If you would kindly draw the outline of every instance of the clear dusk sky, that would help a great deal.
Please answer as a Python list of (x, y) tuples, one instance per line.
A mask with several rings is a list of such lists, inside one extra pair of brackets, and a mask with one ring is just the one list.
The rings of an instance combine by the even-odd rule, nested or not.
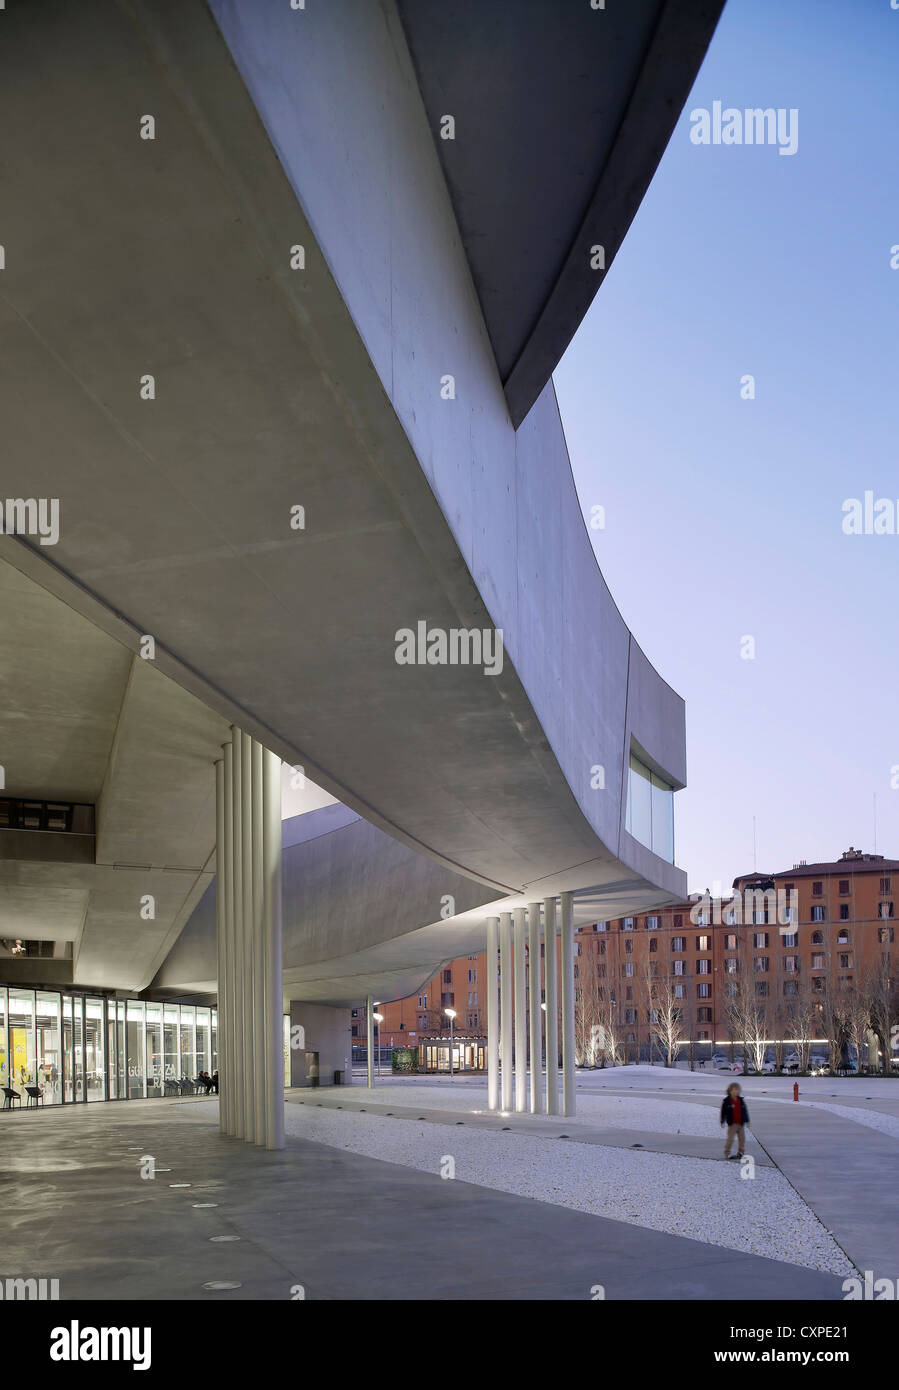
[[(850, 846), (874, 850), (874, 795), (877, 799), (877, 852), (899, 858), (899, 535), (844, 535), (842, 503), (869, 490), (899, 506), (899, 269), (891, 269), (891, 247), (899, 247), (899, 13), (888, 0), (728, 0), (710, 50), (653, 183), (592, 307), (554, 377), (582, 508), (605, 507), (605, 529), (591, 531), (597, 556), (624, 617), (652, 662), (687, 702), (688, 787), (676, 797), (676, 858), (695, 892), (753, 869), (753, 816), (757, 822), (757, 868), (777, 871), (799, 860), (833, 859)], [(776, 146), (696, 146), (690, 140), (690, 110), (723, 106), (798, 109), (798, 150), (781, 156)], [(755, 376), (755, 400), (741, 400), (741, 378)], [(754, 660), (740, 657), (746, 636), (755, 639)]]

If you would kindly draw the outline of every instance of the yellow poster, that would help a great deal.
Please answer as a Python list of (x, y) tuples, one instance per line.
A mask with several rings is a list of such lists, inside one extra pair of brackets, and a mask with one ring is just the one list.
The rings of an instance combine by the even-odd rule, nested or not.
[(10, 1028), (12, 1071), (11, 1076), (14, 1081), (21, 1082), (23, 1067), (28, 1076), (27, 1039), (27, 1029), (19, 1027)]

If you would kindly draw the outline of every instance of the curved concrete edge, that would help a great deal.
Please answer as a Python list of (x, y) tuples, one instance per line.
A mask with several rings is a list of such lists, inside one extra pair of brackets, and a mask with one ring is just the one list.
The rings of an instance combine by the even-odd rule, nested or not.
[[(693, 84), (724, 7), (724, 0), (668, 0), (659, 18), (619, 131), (560, 275), (516, 363), (505, 379), (504, 387), (513, 424), (518, 427), (530, 411), (574, 335), (611, 266), (656, 171)], [(591, 270), (589, 249), (598, 243), (605, 248), (605, 269)]]
[[(352, 44), (344, 12), (320, 11), (299, 29), (282, 5), (266, 0), (250, 11), (234, 0), (212, 0), (212, 10), (411, 448), (430, 486), (539, 722), (532, 732), (535, 753), (544, 734), (582, 814), (604, 847), (625, 854), (623, 791), (632, 736), (677, 788), (686, 780), (683, 705), (634, 642), (602, 578), (583, 521), (552, 384), (547, 384), (518, 432), (509, 411), (394, 0), (352, 13)], [(696, 35), (672, 44), (669, 18), (657, 30), (664, 70), (645, 80), (645, 101), (654, 82), (669, 83), (679, 63), (695, 75), (702, 39), (720, 6), (688, 2), (685, 9), (695, 13)], [(643, 852), (640, 861), (674, 899), (686, 893), (686, 876)], [(447, 370), (454, 375), (456, 398), (441, 402), (438, 386)], [(595, 765), (605, 768), (607, 793), (599, 797), (591, 784)], [(325, 93), (313, 77), (325, 65), (334, 77)], [(645, 159), (648, 178), (662, 150), (653, 146)], [(370, 214), (361, 222), (347, 211), (364, 203)], [(396, 474), (397, 495), (409, 496), (408, 483)], [(639, 139), (636, 117), (628, 138), (632, 145)]]
[[(484, 951), (485, 918), (490, 914), (526, 905), (527, 895), (498, 899), (489, 888), (446, 870), (426, 856), (419, 855), (341, 806), (328, 806), (283, 823), (283, 974), (285, 999), (356, 1006), (369, 994), (384, 1002), (414, 994), (449, 960)], [(149, 995), (215, 994), (216, 988), (216, 885), (211, 883), (150, 987)], [(597, 886), (574, 903), (574, 922), (579, 925), (619, 913), (622, 902), (652, 907), (663, 895), (656, 886), (610, 877), (602, 883), (603, 865), (596, 864)], [(563, 882), (547, 885), (547, 894), (566, 890)]]

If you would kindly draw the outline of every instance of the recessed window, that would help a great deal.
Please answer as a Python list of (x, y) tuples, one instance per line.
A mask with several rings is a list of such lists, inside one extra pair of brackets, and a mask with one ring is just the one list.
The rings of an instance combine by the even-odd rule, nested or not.
[(635, 838), (667, 862), (674, 863), (674, 788), (631, 753), (628, 773), (625, 828)]

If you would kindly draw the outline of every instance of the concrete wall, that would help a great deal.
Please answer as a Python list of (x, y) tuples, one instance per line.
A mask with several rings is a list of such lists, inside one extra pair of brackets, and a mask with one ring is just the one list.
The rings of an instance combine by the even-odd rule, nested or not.
[[(322, 808), (283, 823), (283, 959), (285, 1000), (302, 979), (304, 997), (354, 1003), (369, 990), (382, 999), (401, 997), (425, 981), (443, 960), (482, 946), (478, 922), (460, 926), (440, 916), (449, 897), (457, 914), (467, 913), (493, 899), (490, 890), (416, 853), (338, 804)], [(151, 991), (214, 991), (216, 978), (216, 886), (213, 881), (155, 979)], [(362, 985), (355, 974), (363, 965), (370, 974)], [(371, 960), (361, 961), (364, 952), (371, 952)]]
[[(631, 733), (677, 786), (686, 782), (683, 704), (633, 642), (598, 569), (578, 500), (551, 382), (517, 433), (514, 429), (394, 1), (354, 0), (298, 15), (279, 0), (210, 0), (215, 16), (382, 382), (470, 571), (580, 809), (603, 842), (626, 859), (632, 843), (624, 837), (623, 772)], [(657, 881), (681, 894), (687, 886), (650, 853), (638, 855)], [(456, 400), (441, 400), (439, 383), (447, 373), (455, 377)], [(591, 788), (591, 768), (605, 767), (606, 792)]]
[(294, 1047), (291, 1041), (290, 1066), (290, 1085), (296, 1087), (310, 1086), (314, 1083), (307, 1071), (307, 1053), (318, 1052), (319, 1079), (320, 1085), (332, 1085), (335, 1070), (343, 1071), (344, 1084), (352, 1084), (351, 1029), (349, 1008), (336, 1008), (325, 1005), (293, 1001), (290, 1005), (291, 1037), (298, 1025), (303, 1028), (303, 1047)]

